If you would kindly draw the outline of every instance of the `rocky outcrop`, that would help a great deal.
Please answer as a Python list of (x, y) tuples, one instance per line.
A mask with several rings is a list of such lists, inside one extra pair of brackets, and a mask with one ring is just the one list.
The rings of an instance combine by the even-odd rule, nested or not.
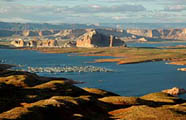
[(147, 37), (152, 38), (168, 39), (181, 40), (186, 40), (186, 28), (182, 28), (184, 29), (152, 29), (154, 30), (146, 29), (127, 29), (127, 33), (133, 34), (135, 35)]
[[(157, 39), (180, 40), (186, 40), (186, 28), (170, 29), (126, 29), (128, 30), (109, 28), (104, 28), (100, 29), (95, 29), (100, 33), (108, 36), (111, 35), (119, 37), (129, 38), (133, 38), (134, 34), (137, 38), (142, 37), (153, 38)], [(8, 29), (0, 30), (0, 37), (5, 37), (18, 36), (31, 37), (36, 36), (40, 37), (47, 36), (61, 37), (63, 39), (75, 39), (89, 31), (93, 29), (72, 29), (73, 27), (70, 29), (47, 29), (29, 30), (18, 30), (14, 29), (10, 30)]]
[(12, 45), (16, 47), (58, 47), (58, 44), (56, 40), (44, 40), (40, 41), (32, 40), (28, 41), (20, 40), (15, 40), (11, 42), (11, 46)]
[(148, 40), (144, 38), (139, 38), (138, 41), (141, 42), (147, 42)]
[(182, 88), (172, 87), (174, 88), (164, 90), (161, 92), (167, 93), (171, 95), (175, 95), (184, 94), (186, 93), (186, 90)]
[(86, 48), (95, 47), (107, 47), (111, 46), (109, 47), (118, 46), (125, 46), (127, 45), (123, 42), (125, 41), (122, 41), (116, 37), (111, 35), (109, 36), (105, 36), (107, 35), (102, 34), (95, 30), (92, 30), (79, 37), (76, 41), (76, 46), (79, 47), (88, 47)]
[(19, 36), (23, 36), (27, 37), (36, 36), (44, 36), (53, 35), (57, 33), (58, 32), (60, 31), (54, 30), (34, 30), (36, 31), (30, 30), (24, 30), (23, 32), (22, 30), (22, 35)]
[(68, 41), (64, 43), (63, 47), (67, 48), (76, 47), (76, 42), (74, 41)]
[(2, 71), (8, 69), (12, 67), (16, 67), (14, 65), (4, 64), (0, 64), (0, 71)]
[(131, 36), (128, 34), (127, 34), (126, 30), (120, 29), (108, 28), (104, 28), (106, 29), (97, 29), (95, 30), (102, 34), (109, 36), (111, 35), (119, 37), (127, 37), (128, 35)]
[(133, 35), (143, 36), (152, 37), (152, 30), (148, 30), (138, 29), (127, 29), (127, 33), (129, 33)]
[(184, 71), (185, 73), (186, 69), (186, 68), (179, 68), (176, 70), (180, 71)]
[(54, 30), (50, 29), (52, 30), (25, 30), (21, 31), (11, 30), (0, 30), (0, 37), (9, 37), (13, 36), (17, 35), (15, 36), (31, 37), (35, 36), (36, 37), (51, 36), (60, 37), (64, 39), (74, 39), (82, 35), (88, 31), (90, 29), (76, 29), (72, 30), (74, 29), (60, 30)]
[(12, 45), (16, 47), (26, 47), (26, 42), (22, 40), (15, 40), (11, 42), (11, 46)]
[(63, 38), (64, 39), (75, 39), (80, 36), (87, 32), (88, 29), (69, 29), (65, 30), (60, 30), (60, 32), (56, 33), (55, 36), (59, 36)]
[(56, 40), (44, 40), (42, 41), (38, 41), (37, 46), (38, 47), (58, 47), (58, 44)]
[(39, 36), (37, 37), (41, 36), (45, 36), (54, 35), (60, 31), (58, 30), (25, 30), (21, 31), (11, 30), (0, 30), (0, 37), (7, 37), (16, 36), (14, 35), (19, 36), (30, 37), (35, 36)]

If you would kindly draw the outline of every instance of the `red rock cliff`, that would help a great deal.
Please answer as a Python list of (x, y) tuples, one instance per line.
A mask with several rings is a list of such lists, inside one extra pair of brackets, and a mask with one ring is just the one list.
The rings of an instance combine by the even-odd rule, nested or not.
[(91, 30), (89, 31), (83, 35), (78, 38), (76, 42), (76, 46), (79, 47), (107, 47), (111, 46), (109, 47), (116, 46), (125, 46), (125, 45), (124, 41), (122, 41), (119, 39), (111, 35), (112, 36), (107, 36), (98, 32), (95, 30)]

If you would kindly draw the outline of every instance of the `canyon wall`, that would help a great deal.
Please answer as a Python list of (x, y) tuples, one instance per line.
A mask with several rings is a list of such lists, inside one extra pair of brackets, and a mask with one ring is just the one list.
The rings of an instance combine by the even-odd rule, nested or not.
[(87, 32), (90, 29), (68, 29), (66, 30), (25, 30), (21, 31), (5, 30), (0, 30), (0, 37), (12, 37), (12, 36), (33, 37), (33, 36), (38, 37), (49, 36), (60, 37), (66, 39), (74, 39)]
[(22, 31), (4, 30), (0, 30), (0, 37), (9, 37), (16, 36), (31, 37), (35, 36), (37, 37), (50, 36), (55, 37), (59, 37), (63, 39), (76, 39), (82, 35), (92, 30), (95, 30), (100, 33), (108, 36), (111, 35), (124, 38), (135, 36), (135, 37), (139, 38), (143, 37), (148, 38), (162, 39), (169, 40), (186, 40), (186, 28), (180, 29), (135, 29), (119, 30), (111, 28), (103, 29), (75, 29), (57, 30), (26, 30)]
[(35, 30), (25, 30), (21, 31), (7, 30), (0, 30), (0, 37), (5, 37), (20, 36), (28, 37), (35, 36), (40, 36), (53, 35), (57, 33), (58, 32), (60, 31), (54, 30), (42, 30), (44, 31), (37, 30), (33, 31)]
[(127, 33), (139, 36), (142, 36), (150, 38), (154, 38), (167, 39), (182, 40), (186, 40), (186, 28), (182, 28), (184, 29), (155, 29), (151, 30), (145, 29), (127, 29)]

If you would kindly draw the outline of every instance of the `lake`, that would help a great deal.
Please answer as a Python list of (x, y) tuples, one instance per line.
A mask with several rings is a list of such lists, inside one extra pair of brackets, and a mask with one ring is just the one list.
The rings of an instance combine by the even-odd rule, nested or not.
[(165, 62), (152, 62), (136, 64), (117, 65), (116, 63), (89, 63), (90, 61), (94, 61), (95, 59), (106, 58), (110, 58), (112, 57), (96, 56), (68, 56), (72, 54), (51, 54), (41, 53), (36, 51), (24, 50), (4, 49), (0, 49), (0, 60), (4, 60), (7, 64), (19, 64), (24, 65), (24, 67), (32, 66), (33, 67), (50, 67), (67, 65), (72, 66), (86, 66), (90, 65), (114, 70), (114, 72), (87, 72), (81, 73), (77, 72), (63, 73), (38, 73), (39, 75), (46, 76), (64, 77), (69, 78), (76, 80), (86, 82), (83, 84), (79, 84), (76, 86), (85, 87), (98, 88), (114, 92), (123, 96), (141, 96), (153, 92), (158, 92), (164, 89), (171, 88), (175, 86), (182, 88), (186, 88), (186, 72), (177, 71), (177, 68), (186, 67), (186, 66), (178, 66), (165, 64)]

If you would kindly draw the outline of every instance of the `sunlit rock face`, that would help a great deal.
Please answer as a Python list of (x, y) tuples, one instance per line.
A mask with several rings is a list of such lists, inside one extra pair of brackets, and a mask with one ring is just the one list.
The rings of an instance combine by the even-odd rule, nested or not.
[(78, 38), (76, 44), (77, 47), (88, 47), (86, 48), (95, 47), (106, 47), (121, 46), (126, 46), (124, 42), (125, 41), (122, 41), (116, 37), (111, 35), (109, 36), (102, 34), (95, 30), (91, 30), (89, 31), (83, 35)]
[(16, 47), (58, 47), (58, 44), (56, 40), (44, 40), (40, 41), (32, 40), (28, 41), (20, 40), (15, 40), (11, 42), (11, 46), (12, 45)]
[(175, 95), (184, 94), (186, 93), (186, 90), (182, 88), (172, 87), (174, 88), (164, 90), (161, 92), (167, 93), (171, 95)]

